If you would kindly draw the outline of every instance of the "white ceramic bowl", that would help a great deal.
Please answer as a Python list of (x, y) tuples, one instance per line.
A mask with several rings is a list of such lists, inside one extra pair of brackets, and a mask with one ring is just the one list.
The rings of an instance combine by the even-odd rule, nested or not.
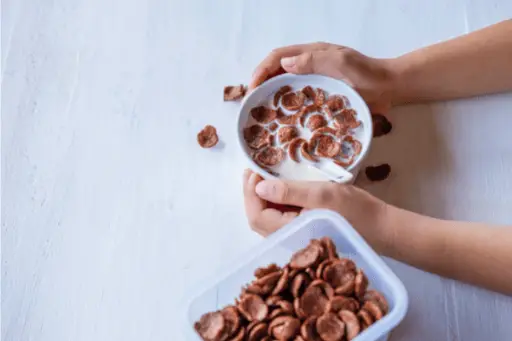
[(195, 288), (191, 288), (184, 302), (183, 327), (189, 341), (200, 341), (200, 337), (194, 331), (194, 324), (204, 313), (217, 310), (233, 303), (243, 286), (254, 279), (254, 270), (259, 267), (274, 263), (282, 266), (288, 262), (293, 253), (307, 246), (311, 239), (318, 239), (326, 236), (332, 238), (341, 256), (350, 258), (364, 271), (369, 281), (369, 289), (375, 289), (381, 292), (387, 299), (389, 306), (389, 312), (381, 319), (357, 336), (353, 341), (380, 341), (387, 340), (389, 332), (402, 321), (408, 309), (408, 297), (406, 289), (401, 281), (385, 263), (345, 219), (336, 213), (326, 210), (312, 210), (302, 214), (297, 218), (259, 243), (254, 248), (239, 256), (232, 263), (217, 271), (211, 277), (196, 283)]
[(358, 128), (356, 136), (362, 144), (363, 148), (360, 154), (352, 165), (346, 169), (353, 174), (355, 179), (360, 168), (360, 165), (367, 155), (371, 145), (373, 130), (371, 114), (365, 102), (356, 91), (343, 81), (320, 75), (302, 75), (284, 74), (273, 78), (265, 82), (247, 95), (244, 99), (241, 106), (238, 118), (237, 125), (238, 138), (241, 149), (246, 158), (250, 168), (254, 171), (260, 174), (265, 178), (276, 178), (271, 174), (254, 162), (250, 156), (251, 152), (244, 140), (243, 131), (247, 125), (250, 118), (250, 110), (255, 107), (261, 105), (265, 105), (269, 103), (278, 89), (286, 85), (290, 85), (294, 90), (298, 90), (308, 85), (325, 90), (329, 95), (334, 94), (344, 95), (348, 98), (350, 105), (357, 113), (358, 119), (362, 121), (362, 128)]

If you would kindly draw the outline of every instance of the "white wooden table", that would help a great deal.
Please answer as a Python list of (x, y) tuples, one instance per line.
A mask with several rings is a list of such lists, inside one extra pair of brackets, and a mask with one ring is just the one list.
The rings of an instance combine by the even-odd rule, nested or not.
[[(393, 56), (512, 17), (512, 2), (507, 0), (355, 1), (296, 1), (50, 0), (44, 1), (4, 0), (2, 6), (2, 332), (2, 341), (42, 341), (183, 340), (178, 317), (184, 313), (179, 304), (187, 288), (261, 240), (247, 228), (241, 194), (243, 162), (234, 139), (237, 104), (222, 102), (222, 86), (249, 81), (253, 67), (275, 46), (322, 40), (347, 45), (374, 56)], [(393, 166), (394, 177), (368, 189), (392, 203), (419, 212), (445, 218), (511, 223), (512, 163), (512, 94), (470, 100), (399, 108), (392, 113), (394, 133), (377, 140), (369, 162), (387, 161)], [(394, 332), (391, 340), (504, 340), (512, 336), (512, 299), (434, 276), (389, 260), (410, 293), (410, 310), (404, 322)], [(199, 149), (195, 133), (207, 123), (217, 126), (224, 147), (217, 151)]]

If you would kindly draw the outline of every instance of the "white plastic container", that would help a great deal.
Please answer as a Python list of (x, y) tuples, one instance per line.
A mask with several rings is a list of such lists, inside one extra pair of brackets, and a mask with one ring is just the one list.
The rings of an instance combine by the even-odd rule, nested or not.
[[(237, 128), (239, 145), (251, 169), (265, 178), (275, 178), (275, 176), (269, 173), (254, 162), (250, 156), (252, 152), (246, 145), (243, 135), (244, 128), (252, 124), (256, 123), (250, 116), (250, 110), (255, 107), (261, 105), (271, 105), (273, 97), (276, 91), (283, 86), (288, 85), (292, 86), (294, 90), (298, 90), (308, 85), (317, 88), (322, 88), (330, 94), (338, 94), (346, 96), (350, 103), (350, 107), (356, 110), (358, 118), (362, 123), (361, 127), (357, 129), (355, 137), (362, 143), (362, 151), (353, 164), (346, 169), (354, 176), (350, 179), (355, 180), (361, 167), (362, 162), (366, 158), (372, 142), (373, 129), (372, 117), (369, 109), (362, 97), (352, 88), (346, 83), (340, 80), (325, 76), (316, 74), (304, 75), (284, 74), (273, 78), (265, 82), (246, 96), (242, 102), (239, 113), (237, 124)], [(354, 182), (342, 177), (336, 178), (328, 177), (326, 174), (338, 167), (326, 167), (327, 161), (322, 160), (314, 166), (324, 169), (327, 173), (322, 175), (321, 173), (314, 171), (313, 167), (301, 167), (301, 165), (293, 162), (286, 163), (285, 159), (285, 163), (281, 165), (290, 168), (294, 168), (294, 171), (287, 170), (294, 176), (289, 180), (310, 180), (314, 181), (325, 180), (323, 181), (332, 180), (341, 183)], [(308, 139), (308, 136), (301, 136)]]
[(344, 218), (334, 212), (326, 210), (312, 210), (299, 216), (289, 224), (267, 238), (254, 248), (238, 258), (237, 262), (231, 264), (211, 278), (201, 283), (202, 288), (189, 297), (186, 303), (187, 307), (184, 322), (185, 333), (188, 341), (202, 341), (194, 330), (193, 326), (203, 313), (220, 309), (226, 305), (233, 304), (234, 300), (240, 293), (242, 287), (254, 279), (254, 270), (258, 267), (274, 263), (281, 265), (288, 263), (293, 253), (307, 245), (311, 239), (327, 236), (333, 239), (338, 251), (342, 256), (353, 259), (358, 267), (363, 269), (369, 280), (370, 288), (375, 289), (383, 293), (387, 300), (390, 308), (388, 314), (357, 336), (353, 341), (366, 341), (387, 340), (389, 332), (401, 322), (406, 313), (408, 305), (408, 297), (404, 285), (384, 262)]

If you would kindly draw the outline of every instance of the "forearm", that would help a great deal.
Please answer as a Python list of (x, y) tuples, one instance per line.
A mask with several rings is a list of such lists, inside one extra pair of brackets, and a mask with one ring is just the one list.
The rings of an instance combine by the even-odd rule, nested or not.
[(512, 226), (490, 226), (485, 224), (449, 221), (440, 220), (420, 215), (390, 206), (383, 221), (383, 228), (390, 232), (385, 246), (381, 248), (385, 255), (429, 272), (507, 294), (512, 296)]
[(512, 91), (512, 19), (497, 24), (451, 40), (423, 48), (397, 58), (388, 61), (394, 77), (391, 93), (393, 105), (459, 98), (508, 91)]

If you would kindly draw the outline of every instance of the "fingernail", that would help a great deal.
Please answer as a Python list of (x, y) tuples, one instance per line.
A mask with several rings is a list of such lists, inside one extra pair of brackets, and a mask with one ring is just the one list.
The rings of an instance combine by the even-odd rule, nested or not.
[(289, 68), (294, 66), (296, 62), (296, 57), (286, 57), (281, 59), (281, 64), (283, 67), (287, 67)]
[(268, 197), (271, 191), (271, 185), (266, 181), (260, 181), (256, 186), (255, 190), (257, 194), (261, 197)]

